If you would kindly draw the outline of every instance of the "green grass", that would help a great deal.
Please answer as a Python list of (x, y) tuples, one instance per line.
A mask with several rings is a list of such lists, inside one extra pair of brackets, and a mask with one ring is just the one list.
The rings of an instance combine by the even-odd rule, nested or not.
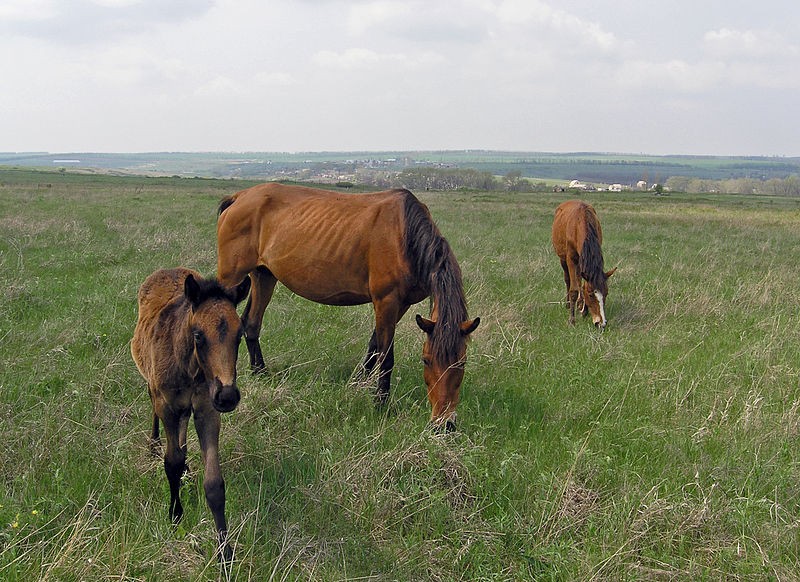
[(541, 580), (794, 579), (798, 570), (800, 497), (800, 396), (797, 258), (800, 254), (800, 200), (732, 196), (590, 195), (604, 226), (606, 267), (620, 266), (610, 283), (607, 330), (599, 334), (586, 319), (568, 328), (561, 269), (548, 241), (552, 214), (562, 195), (420, 193), (461, 261), (470, 309), (483, 320), (470, 346), (457, 435), (435, 436), (425, 428), (430, 412), (419, 365), (422, 337), (411, 316), (428, 311), (426, 303), (414, 308), (399, 326), (391, 403), (387, 410), (374, 410), (369, 386), (351, 382), (373, 326), (370, 307), (335, 308), (312, 304), (279, 287), (265, 318), (262, 341), (269, 374), (256, 378), (247, 371), (244, 347), (240, 361), (241, 405), (223, 420), (221, 453), (227, 486), (227, 512), (238, 559), (223, 573), (213, 557), (215, 535), (202, 490), (202, 462), (190, 431), (190, 474), (183, 488), (185, 519), (175, 531), (167, 520), (168, 491), (161, 462), (148, 454), (149, 399), (129, 354), (139, 283), (156, 268), (183, 265), (211, 274), (215, 268), (215, 210), (220, 197), (239, 188), (231, 181), (60, 176), (0, 172), (0, 394), (0, 579), (7, 580), (249, 580)]

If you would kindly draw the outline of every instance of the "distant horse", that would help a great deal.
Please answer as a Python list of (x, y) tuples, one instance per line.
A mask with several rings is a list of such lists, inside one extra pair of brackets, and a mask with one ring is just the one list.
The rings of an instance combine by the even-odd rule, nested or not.
[(372, 303), (376, 322), (363, 366), (368, 374), (379, 365), (377, 401), (380, 405), (388, 401), (391, 371), (394, 363), (393, 340), (397, 323), (411, 306), (431, 296), (430, 320), (416, 315), (417, 324), (426, 334), (423, 350), (424, 376), (432, 409), (431, 420), (437, 428), (455, 429), (455, 411), (463, 378), (467, 338), (477, 327), (481, 319), (468, 319), (461, 272), (452, 250), (435, 225), (426, 206), (409, 191), (400, 189), (366, 194), (346, 194), (298, 186), (269, 183), (243, 190), (221, 201), (218, 222), (218, 277), (223, 284), (234, 285), (250, 274), (253, 288), (242, 318), (252, 370), (262, 371), (264, 364), (259, 338), (263, 316), (278, 281), (300, 296), (322, 304), (345, 306)]
[(132, 356), (141, 374), (147, 382), (153, 410), (151, 447), (155, 452), (160, 444), (159, 419), (164, 425), (167, 443), (164, 458), (164, 467), (170, 488), (169, 516), (175, 524), (182, 518), (183, 510), (179, 495), (181, 477), (185, 470), (187, 425), (192, 412), (205, 466), (204, 485), (206, 501), (214, 517), (222, 559), (230, 561), (233, 552), (227, 542), (227, 525), (225, 515), (225, 489), (218, 457), (220, 412), (234, 411), (241, 397), (236, 384), (236, 368), (238, 348), (243, 331), (235, 306), (248, 295), (250, 282), (247, 278), (237, 287), (226, 289), (213, 280), (203, 280), (198, 273), (187, 269), (157, 270), (145, 280), (138, 292), (139, 314), (131, 346)]
[(567, 289), (567, 304), (570, 310), (569, 323), (574, 326), (576, 304), (580, 300), (583, 304), (579, 308), (586, 316), (587, 308), (592, 317), (593, 323), (602, 329), (606, 326), (605, 302), (608, 292), (607, 279), (612, 276), (616, 268), (604, 273), (604, 262), (601, 248), (602, 242), (602, 232), (599, 220), (593, 206), (579, 200), (568, 200), (557, 207), (552, 228), (552, 242), (555, 252), (559, 256)]

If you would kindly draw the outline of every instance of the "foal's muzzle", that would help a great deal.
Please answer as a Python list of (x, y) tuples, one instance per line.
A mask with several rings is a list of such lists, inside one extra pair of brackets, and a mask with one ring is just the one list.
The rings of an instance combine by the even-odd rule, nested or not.
[(219, 382), (215, 382), (215, 388), (212, 403), (215, 409), (219, 412), (223, 413), (233, 411), (237, 406), (241, 398), (239, 389), (236, 385), (222, 386)]

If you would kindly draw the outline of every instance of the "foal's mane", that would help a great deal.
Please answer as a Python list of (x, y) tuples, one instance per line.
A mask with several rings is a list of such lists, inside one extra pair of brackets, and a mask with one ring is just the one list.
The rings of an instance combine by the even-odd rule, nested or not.
[(434, 358), (443, 363), (454, 362), (460, 357), (460, 350), (464, 340), (459, 326), (468, 318), (461, 271), (449, 245), (433, 221), (426, 207), (409, 190), (399, 190), (398, 193), (404, 197), (405, 231), (405, 252), (419, 285), (430, 295), (437, 308), (438, 318), (431, 339), (431, 346)]
[(598, 225), (596, 216), (590, 209), (586, 209), (585, 219), (586, 231), (584, 240), (579, 258), (579, 268), (581, 277), (585, 280), (590, 282), (594, 288), (602, 289), (605, 284), (606, 278), (604, 271), (604, 261), (599, 237), (597, 229)]
[(221, 285), (216, 278), (202, 279), (194, 277), (195, 281), (198, 285), (199, 289), (199, 296), (201, 304), (209, 300), (220, 299), (231, 303), (235, 303), (230, 291)]

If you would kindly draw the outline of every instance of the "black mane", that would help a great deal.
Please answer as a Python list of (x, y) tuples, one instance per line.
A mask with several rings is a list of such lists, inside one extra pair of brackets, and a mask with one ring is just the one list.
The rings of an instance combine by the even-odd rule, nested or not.
[(594, 288), (602, 291), (606, 283), (606, 278), (604, 270), (604, 261), (595, 218), (590, 211), (586, 211), (586, 234), (579, 258), (579, 264), (580, 276), (591, 284)]
[(418, 283), (432, 298), (436, 306), (438, 317), (432, 336), (431, 344), (433, 355), (439, 362), (451, 363), (458, 360), (463, 342), (460, 326), (468, 317), (463, 287), (461, 270), (447, 241), (442, 235), (433, 221), (427, 208), (408, 190), (399, 190), (404, 197), (405, 229), (405, 252)]

